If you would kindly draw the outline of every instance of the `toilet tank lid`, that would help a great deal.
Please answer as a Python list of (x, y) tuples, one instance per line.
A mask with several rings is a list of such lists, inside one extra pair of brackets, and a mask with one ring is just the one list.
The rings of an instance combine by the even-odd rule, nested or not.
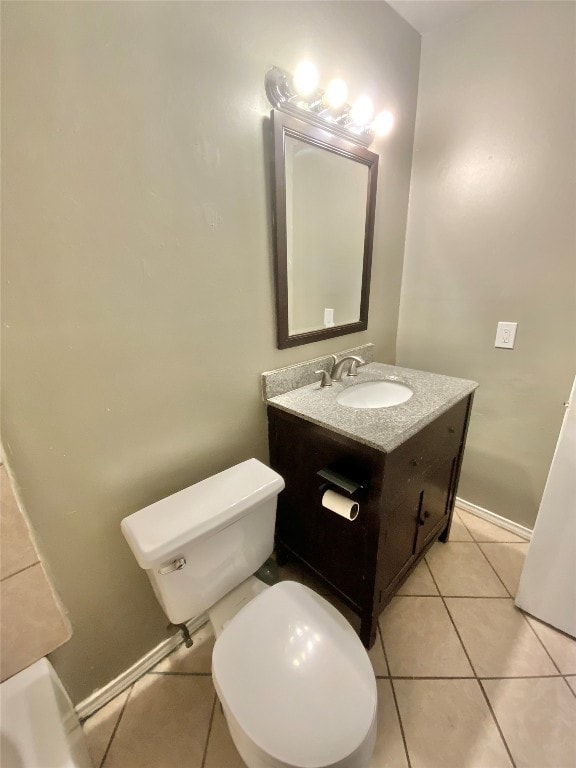
[(128, 516), (121, 521), (121, 529), (139, 565), (145, 569), (149, 569), (174, 556), (187, 544), (212, 535), (246, 515), (253, 506), (279, 493), (284, 487), (284, 480), (280, 475), (256, 459), (249, 459), (148, 506)]

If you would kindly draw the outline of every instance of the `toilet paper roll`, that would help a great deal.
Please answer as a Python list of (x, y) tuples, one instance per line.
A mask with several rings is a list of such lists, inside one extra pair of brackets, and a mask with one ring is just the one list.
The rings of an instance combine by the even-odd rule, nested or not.
[(355, 520), (359, 512), (359, 503), (343, 496), (336, 492), (331, 490), (324, 491), (322, 498), (322, 506), (332, 511), (350, 521)]

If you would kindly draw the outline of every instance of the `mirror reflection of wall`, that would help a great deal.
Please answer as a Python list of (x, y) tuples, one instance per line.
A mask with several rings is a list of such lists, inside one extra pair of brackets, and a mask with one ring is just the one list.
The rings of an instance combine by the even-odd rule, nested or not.
[(333, 323), (340, 326), (360, 320), (360, 308), (365, 230), (366, 204), (369, 171), (367, 166), (325, 149), (287, 136), (285, 142), (287, 242), (288, 312), (289, 334), (298, 334), (320, 329), (326, 326), (325, 309), (333, 310)]

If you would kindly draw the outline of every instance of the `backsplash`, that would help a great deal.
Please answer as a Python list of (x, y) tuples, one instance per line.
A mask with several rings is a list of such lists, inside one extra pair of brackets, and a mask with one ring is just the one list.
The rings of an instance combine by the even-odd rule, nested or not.
[(7, 679), (57, 648), (71, 637), (71, 626), (62, 610), (41, 562), (26, 522), (15, 498), (6, 468), (2, 465), (0, 469), (1, 499), (0, 532), (0, 595), (2, 606), (2, 618), (0, 630), (2, 653), (0, 661), (0, 681)]
[[(262, 373), (262, 394), (265, 401), (269, 398), (284, 394), (289, 391), (312, 383), (319, 378), (315, 375), (315, 371), (321, 369), (328, 370), (332, 363), (332, 355), (325, 355), (315, 359), (267, 372)], [(370, 343), (335, 353), (338, 359), (348, 355), (357, 355), (363, 358), (366, 363), (373, 362), (374, 352), (374, 343)]]

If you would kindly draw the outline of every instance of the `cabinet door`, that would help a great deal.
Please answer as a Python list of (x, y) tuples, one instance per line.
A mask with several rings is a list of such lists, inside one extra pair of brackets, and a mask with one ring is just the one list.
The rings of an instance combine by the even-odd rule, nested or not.
[(418, 528), (416, 546), (417, 553), (427, 544), (429, 538), (437, 532), (439, 524), (446, 519), (448, 513), (454, 474), (457, 458), (455, 457), (434, 468), (423, 478), (424, 484), (418, 520)]
[(413, 489), (430, 470), (434, 465), (443, 464), (458, 454), (464, 437), (469, 400), (466, 398), (454, 406), (393, 451), (386, 459), (385, 496), (386, 503), (395, 505), (396, 499)]
[(396, 504), (388, 515), (388, 524), (384, 535), (385, 539), (382, 548), (382, 562), (380, 579), (382, 588), (386, 588), (398, 574), (415, 553), (418, 531), (418, 524), (420, 509), (420, 504), (423, 494), (415, 487), (414, 491), (403, 496)]

